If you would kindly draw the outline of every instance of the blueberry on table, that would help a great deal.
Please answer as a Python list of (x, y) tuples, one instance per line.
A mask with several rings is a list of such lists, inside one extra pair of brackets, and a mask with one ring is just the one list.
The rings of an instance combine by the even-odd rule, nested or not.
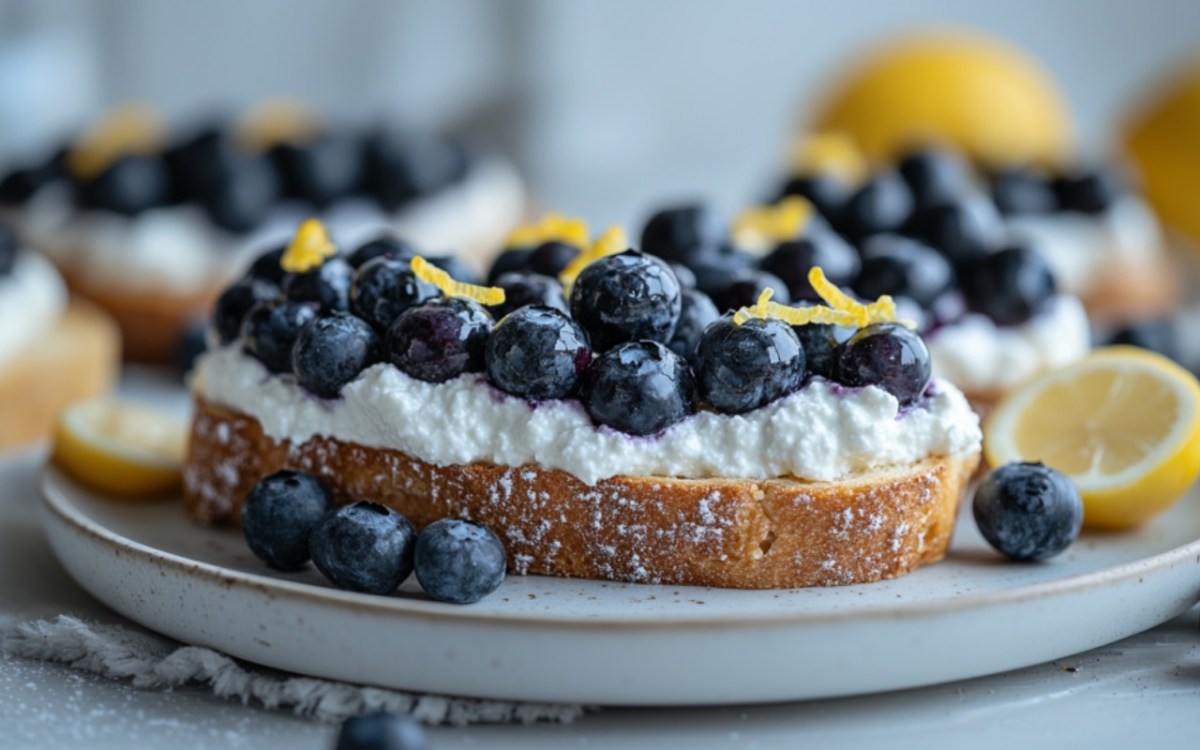
[(274, 300), (258, 304), (249, 311), (244, 320), (241, 333), (244, 351), (262, 363), (270, 371), (276, 373), (290, 373), (292, 369), (292, 349), (301, 330), (311, 321), (317, 317), (318, 309), (315, 304), (282, 300)]
[(383, 234), (362, 244), (349, 255), (348, 262), (356, 269), (360, 269), (368, 262), (380, 257), (390, 258), (407, 264), (420, 253), (416, 246), (392, 234)]
[(892, 394), (903, 405), (910, 405), (918, 400), (925, 391), (931, 378), (931, 359), (925, 344), (919, 335), (899, 323), (878, 323), (863, 328), (838, 347), (835, 357), (833, 379), (837, 382), (850, 387), (876, 386)]
[(296, 302), (313, 302), (318, 304), (323, 312), (346, 311), (350, 309), (350, 292), (355, 273), (353, 269), (342, 257), (334, 256), (324, 261), (320, 266), (308, 271), (286, 274), (281, 285), (282, 291), (289, 300)]
[(547, 306), (567, 313), (567, 305), (563, 289), (557, 280), (549, 276), (531, 272), (508, 272), (497, 278), (491, 285), (504, 290), (505, 294), (504, 302), (490, 308), (494, 316), (498, 319), (522, 307), (533, 305)]
[(80, 205), (86, 208), (101, 209), (128, 216), (133, 216), (149, 209), (167, 204), (171, 189), (169, 175), (163, 162), (159, 157), (140, 155), (126, 155), (118, 158), (96, 175), (77, 185), (76, 195)]
[(494, 320), (483, 306), (471, 300), (454, 298), (440, 298), (406, 310), (389, 327), (386, 336), (386, 348), (388, 359), (403, 372), (417, 379), (434, 383), (444, 382), (465, 373), (484, 371), (485, 350)]
[(990, 252), (1003, 233), (1000, 217), (995, 208), (986, 197), (974, 196), (967, 198), (920, 209), (910, 220), (907, 232), (922, 240), (941, 253), (953, 263), (961, 263)]
[(293, 368), (299, 385), (321, 398), (333, 398), (339, 395), (343, 386), (357, 378), (360, 373), (379, 359), (379, 339), (369, 324), (347, 313), (340, 312), (314, 319), (300, 331), (292, 350)]
[(980, 532), (990, 545), (1006, 556), (1018, 561), (1040, 561), (1058, 555), (1073, 543), (1080, 533), (1083, 520), (1083, 504), (1078, 490), (1065, 475), (1039, 463), (1012, 463), (1001, 467), (990, 473), (977, 487), (973, 502), (973, 513)]
[(285, 244), (261, 253), (255, 258), (247, 272), (247, 276), (270, 282), (277, 287), (281, 285), (287, 273), (282, 266), (282, 260), (287, 248)]
[(951, 201), (970, 188), (970, 178), (967, 166), (959, 154), (944, 148), (924, 148), (909, 153), (900, 160), (897, 170), (908, 186), (917, 207), (927, 207), (941, 204)]
[(1099, 168), (1072, 170), (1060, 176), (1054, 181), (1053, 185), (1060, 209), (1092, 215), (1104, 213), (1120, 198), (1124, 190), (1123, 182), (1115, 170)]
[(562, 272), (580, 253), (580, 249), (574, 245), (556, 241), (551, 241), (542, 244), (534, 249), (530, 254), (527, 261), (528, 269), (535, 273), (557, 278)]
[(341, 507), (325, 516), (310, 536), (309, 546), (313, 562), (323, 575), (338, 588), (364, 593), (388, 595), (394, 592), (412, 572), (417, 533), (406, 517), (383, 505), (366, 500)]
[(594, 349), (601, 351), (627, 341), (648, 340), (664, 343), (670, 340), (679, 317), (681, 306), (680, 286), (669, 266), (660, 259), (632, 250), (602, 258), (585, 267), (575, 281), (571, 292), (570, 307), (572, 315), (587, 334)]
[(374, 713), (350, 718), (343, 722), (338, 734), (335, 750), (429, 750), (430, 746), (426, 732), (416, 720), (406, 716), (382, 713)]
[(1028, 321), (1045, 308), (1056, 294), (1056, 281), (1048, 264), (1041, 254), (1031, 249), (1019, 246), (1004, 249), (989, 255), (982, 256), (960, 266), (959, 271), (960, 287), (967, 307), (971, 310), (985, 315), (999, 325), (1019, 325)]
[(497, 589), (504, 580), (506, 569), (506, 558), (504, 546), (496, 534), (483, 525), (466, 520), (449, 518), (436, 521), (428, 526), (420, 533), (415, 546), (414, 565), (417, 578), (426, 594), (436, 601), (458, 604), (470, 604), (480, 600)]
[(839, 286), (848, 286), (856, 279), (860, 269), (860, 258), (855, 249), (830, 230), (825, 229), (805, 237), (781, 243), (770, 253), (762, 259), (760, 267), (784, 281), (792, 300), (820, 301), (808, 281), (808, 274), (813, 267), (819, 266), (831, 282)]
[(883, 172), (870, 180), (849, 197), (837, 218), (837, 226), (842, 233), (856, 242), (876, 233), (896, 231), (906, 223), (913, 209), (913, 200), (911, 192), (906, 183), (894, 172)]
[(754, 304), (765, 289), (770, 288), (775, 292), (771, 300), (782, 304), (791, 303), (791, 296), (788, 290), (788, 285), (780, 278), (769, 272), (753, 268), (743, 268), (736, 271), (726, 280), (726, 284), (712, 296), (712, 301), (720, 312), (734, 311)]
[(690, 361), (693, 358), (701, 337), (708, 325), (720, 317), (720, 313), (711, 299), (703, 293), (694, 289), (683, 289), (681, 299), (681, 312), (678, 324), (668, 346), (672, 351)]
[(722, 228), (716, 216), (707, 206), (700, 204), (686, 204), (666, 208), (658, 211), (648, 219), (641, 234), (640, 249), (644, 252), (671, 262), (677, 262), (688, 266), (693, 261), (715, 250), (720, 244), (723, 238)]
[(409, 261), (386, 257), (379, 257), (364, 263), (354, 276), (349, 294), (351, 311), (372, 325), (381, 333), (385, 333), (399, 315), (412, 307), (422, 304), (439, 296), (440, 292), (436, 286), (417, 277), (413, 272)]
[(634, 435), (651, 435), (661, 432), (691, 414), (694, 410), (695, 388), (690, 368), (685, 360), (662, 344), (647, 341), (626, 342), (604, 353), (593, 362), (584, 376), (580, 399), (594, 421), (622, 432)]
[(695, 357), (695, 376), (699, 398), (720, 412), (738, 414), (747, 412), (765, 405), (795, 390), (802, 383), (806, 370), (805, 354), (792, 327), (780, 320), (753, 318), (741, 325), (735, 324), (731, 316), (724, 316), (708, 326), (701, 338)]
[(241, 520), (244, 536), (252, 552), (271, 567), (283, 571), (297, 570), (310, 559), (309, 539), (319, 523), (334, 506), (333, 496), (320, 480), (305, 473), (290, 471), (280, 471), (261, 480), (252, 488), (243, 501)]
[(928, 307), (943, 294), (953, 287), (956, 275), (949, 261), (935, 250), (917, 241), (891, 234), (881, 234), (868, 239), (864, 244), (862, 269), (854, 285), (855, 291), (865, 299), (875, 299), (883, 295), (909, 298), (922, 307)]
[(1031, 215), (1052, 213), (1058, 209), (1058, 198), (1049, 176), (1036, 168), (1028, 167), (1013, 167), (994, 174), (991, 179), (991, 197), (1000, 213), (1006, 216)]
[(225, 289), (215, 302), (212, 315), (213, 325), (217, 333), (220, 344), (229, 344), (239, 337), (245, 319), (250, 310), (257, 304), (272, 301), (280, 295), (280, 290), (271, 282), (249, 276)]
[(493, 385), (503, 391), (526, 399), (541, 400), (569, 398), (577, 393), (582, 377), (592, 358), (592, 351), (582, 330), (568, 315), (558, 309), (535, 305), (520, 308), (505, 316), (496, 324), (486, 345), (485, 356), (487, 373)]

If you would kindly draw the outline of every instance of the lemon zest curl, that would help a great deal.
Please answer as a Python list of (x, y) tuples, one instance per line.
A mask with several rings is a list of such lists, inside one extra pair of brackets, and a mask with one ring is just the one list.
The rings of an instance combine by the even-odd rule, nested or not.
[(506, 298), (505, 291), (501, 288), (475, 285), (455, 280), (444, 270), (427, 261), (423, 257), (417, 256), (412, 259), (411, 268), (414, 274), (420, 279), (438, 287), (445, 296), (469, 299), (483, 305), (490, 306), (502, 304)]

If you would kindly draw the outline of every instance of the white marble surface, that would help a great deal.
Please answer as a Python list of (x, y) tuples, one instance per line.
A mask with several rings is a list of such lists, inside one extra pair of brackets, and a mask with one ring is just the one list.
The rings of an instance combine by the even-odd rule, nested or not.
[[(594, 712), (570, 726), (490, 726), (432, 729), (433, 747), (540, 748), (686, 748), (907, 747), (961, 747), (968, 742), (976, 750), (1029, 746), (1112, 747), (1194, 741), (1200, 692), (1200, 633), (1195, 609), (1170, 623), (1117, 644), (1065, 660), (994, 677), (885, 695), (771, 706), (674, 710), (615, 710)], [(85, 676), (60, 667), (0, 658), (0, 747), (332, 748), (333, 728), (285, 715), (221, 701), (189, 689), (159, 694)], [(90, 599), (63, 573), (40, 537), (35, 513), (34, 474), (40, 458), (38, 450), (0, 457), (0, 616), (41, 617), (64, 613), (115, 623), (120, 618)], [(135, 376), (126, 386), (140, 395), (182, 409), (179, 393), (152, 379)], [(979, 632), (981, 647), (1003, 632)]]

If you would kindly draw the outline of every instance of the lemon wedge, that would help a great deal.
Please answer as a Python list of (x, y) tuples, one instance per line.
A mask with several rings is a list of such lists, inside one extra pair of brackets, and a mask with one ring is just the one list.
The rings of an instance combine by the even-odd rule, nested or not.
[(110, 399), (98, 399), (73, 403), (60, 414), (54, 434), (53, 461), (78, 480), (108, 494), (121, 497), (145, 497), (161, 495), (175, 490), (180, 485), (186, 438), (185, 426), (166, 414), (146, 406)]
[(1084, 524), (1090, 528), (1124, 529), (1137, 526), (1167, 508), (1185, 492), (1200, 473), (1200, 384), (1193, 375), (1161, 355), (1132, 347), (1119, 346), (1099, 349), (1079, 362), (1037, 378), (1006, 397), (985, 424), (985, 456), (994, 467), (1015, 461), (1040, 461), (1068, 475), (1080, 490), (1084, 505)]

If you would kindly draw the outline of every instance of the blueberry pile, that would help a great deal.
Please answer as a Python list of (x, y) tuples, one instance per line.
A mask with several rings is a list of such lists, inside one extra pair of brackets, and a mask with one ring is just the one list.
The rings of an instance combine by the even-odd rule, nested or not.
[(406, 517), (380, 504), (363, 499), (337, 507), (332, 494), (319, 478), (299, 472), (281, 471), (260, 480), (245, 497), (242, 508), (242, 528), (248, 546), (255, 555), (274, 570), (296, 571), (310, 560), (331, 583), (340, 589), (384, 596), (392, 594), (414, 571), (425, 593), (436, 601), (464, 604), (477, 602), (499, 587), (506, 575), (505, 547), (491, 530), (464, 519), (443, 519), (430, 524), (419, 534)]
[(48, 183), (67, 184), (79, 207), (132, 216), (153, 208), (184, 204), (198, 206), (216, 226), (234, 234), (246, 234), (261, 225), (270, 211), (282, 201), (300, 202), (317, 211), (348, 197), (371, 199), (387, 212), (396, 211), (408, 203), (463, 180), (473, 155), (465, 144), (389, 128), (363, 129), (335, 128), (302, 142), (281, 142), (264, 151), (249, 151), (237, 140), (232, 123), (214, 123), (176, 139), (160, 153), (121, 155), (95, 174), (79, 175), (68, 169), (67, 147), (40, 163), (16, 169), (0, 178), (0, 205), (21, 205)]

